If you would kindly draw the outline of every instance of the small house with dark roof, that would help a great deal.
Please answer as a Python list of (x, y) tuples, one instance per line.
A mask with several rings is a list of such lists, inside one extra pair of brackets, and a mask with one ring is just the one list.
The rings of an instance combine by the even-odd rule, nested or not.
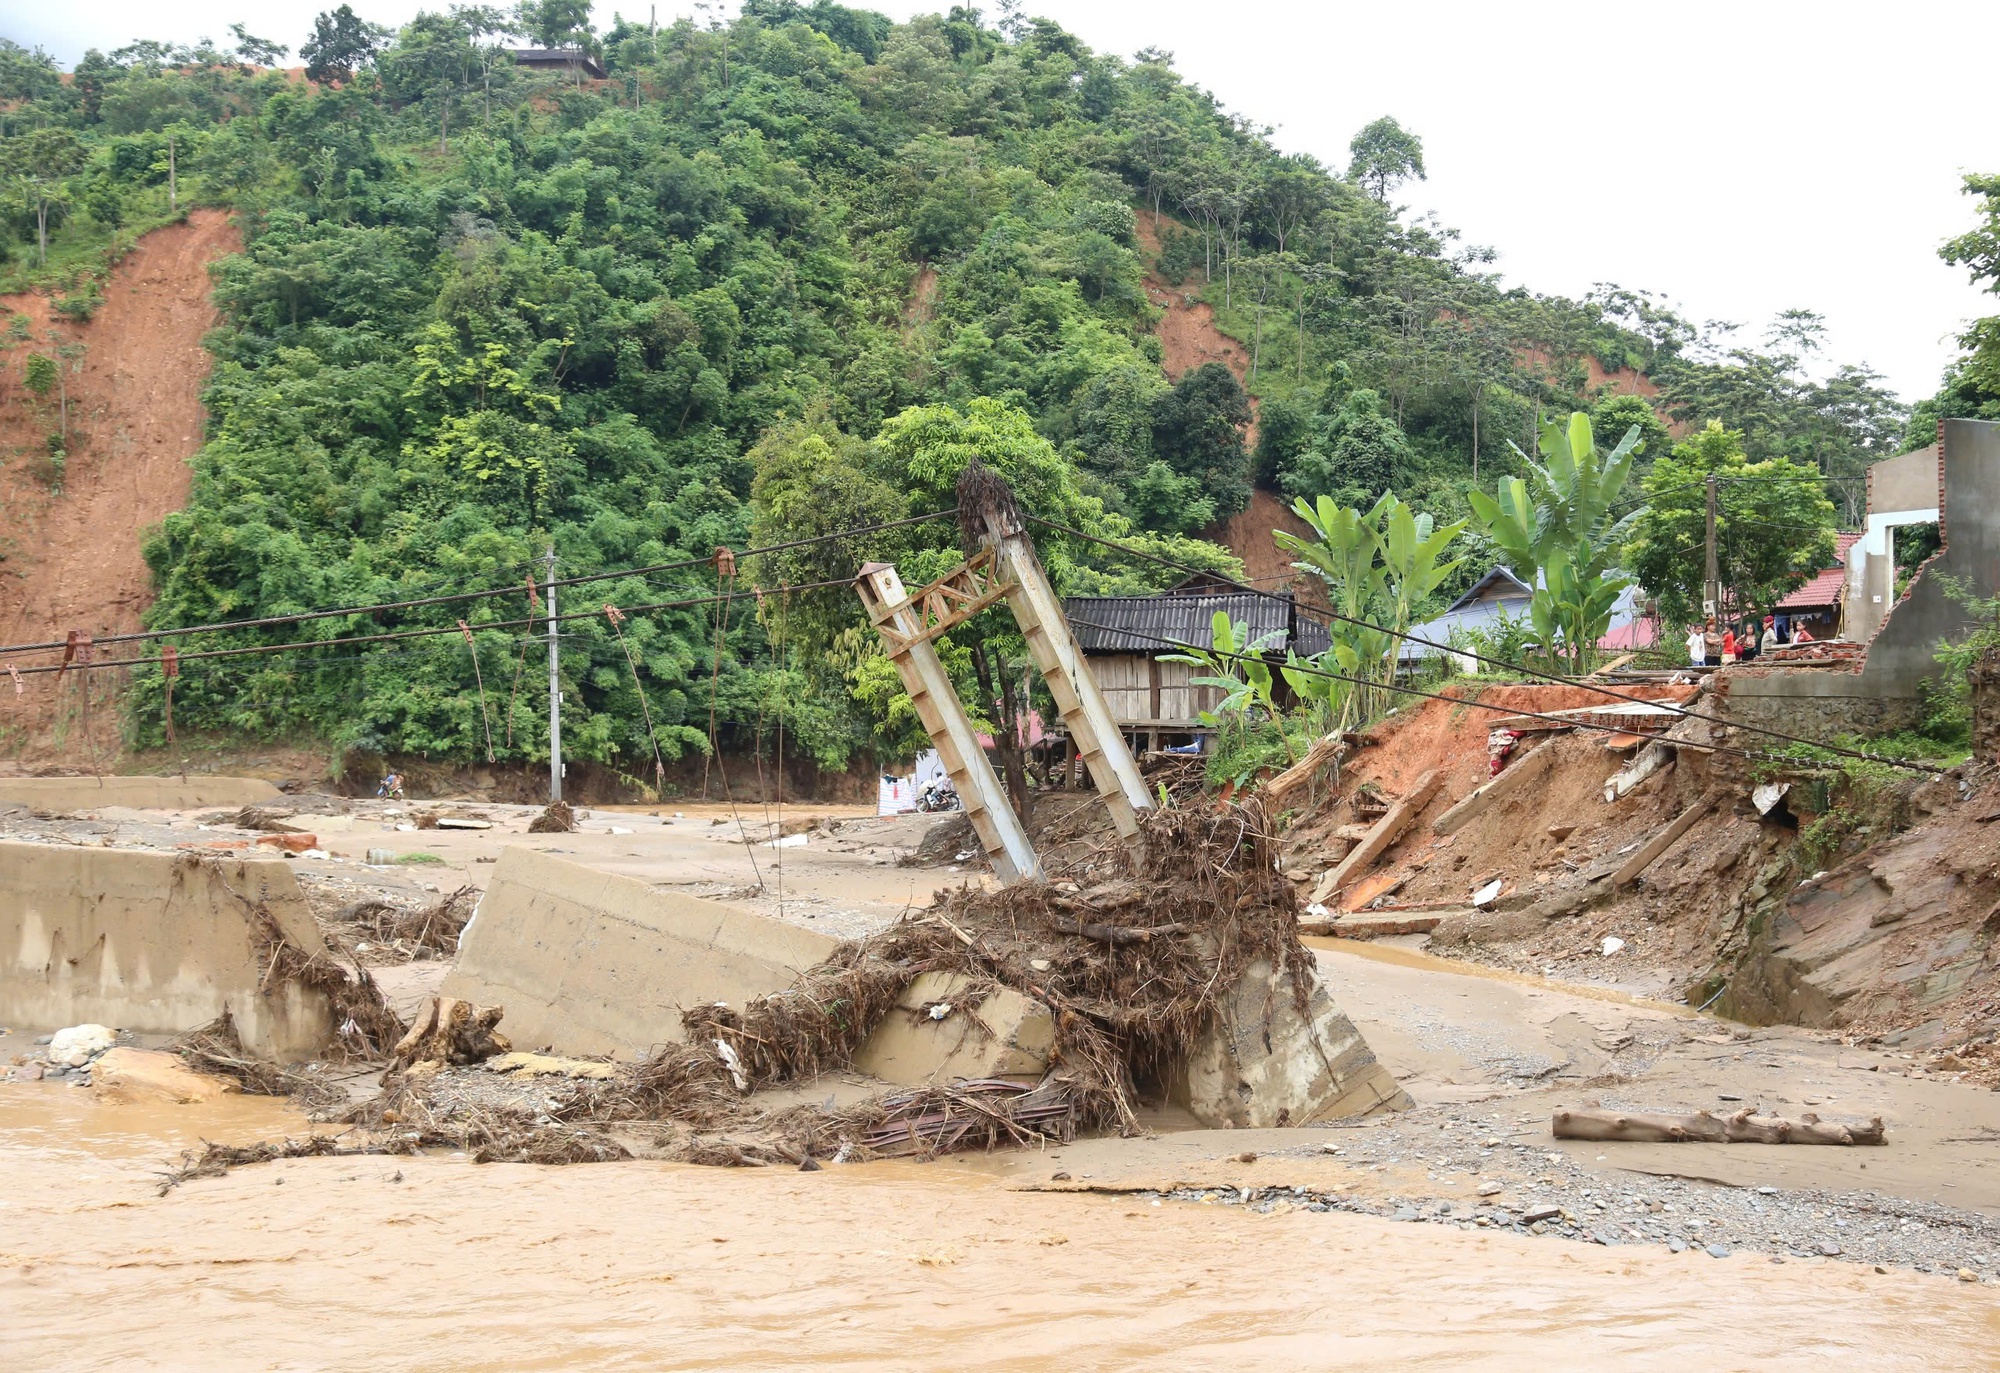
[(1116, 722), (1129, 735), (1142, 736), (1148, 748), (1208, 733), (1200, 713), (1214, 709), (1224, 695), (1219, 688), (1195, 685), (1192, 678), (1209, 674), (1192, 664), (1160, 661), (1180, 644), (1203, 649), (1213, 648), (1213, 618), (1218, 611), (1245, 627), (1250, 640), (1266, 639), (1265, 652), (1275, 662), (1282, 661), (1288, 649), (1307, 657), (1328, 647), (1325, 627), (1300, 615), (1290, 594), (1178, 588), (1155, 596), (1065, 597), (1063, 611)]
[(604, 79), (608, 73), (599, 60), (589, 53), (578, 49), (525, 48), (513, 50), (512, 55), (516, 66), (534, 70), (560, 71), (573, 73), (580, 69), (583, 74), (598, 79)]

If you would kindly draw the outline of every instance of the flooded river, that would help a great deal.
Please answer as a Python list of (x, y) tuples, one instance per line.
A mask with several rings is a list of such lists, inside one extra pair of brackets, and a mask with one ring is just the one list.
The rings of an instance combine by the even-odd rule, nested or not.
[(1847, 1264), (1595, 1247), (1301, 1211), (1261, 1216), (1223, 1205), (1153, 1204), (1134, 1196), (1021, 1192), (987, 1172), (946, 1163), (839, 1166), (812, 1173), (635, 1163), (542, 1169), (450, 1159), (320, 1158), (246, 1168), (157, 1196), (156, 1170), (200, 1136), (241, 1142), (303, 1127), (275, 1103), (237, 1100), (214, 1107), (108, 1107), (67, 1086), (0, 1086), (0, 1367), (27, 1369), (808, 1369), (1283, 1368), (1746, 1367), (1987, 1368), (2000, 1366), (2000, 1306), (1992, 1289)]

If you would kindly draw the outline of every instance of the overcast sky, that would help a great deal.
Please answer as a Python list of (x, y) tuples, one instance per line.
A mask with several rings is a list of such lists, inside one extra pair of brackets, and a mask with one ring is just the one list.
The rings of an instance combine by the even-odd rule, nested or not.
[[(1173, 52), (1182, 74), (1276, 131), (1277, 145), (1344, 167), (1349, 137), (1368, 120), (1390, 113), (1424, 138), (1429, 177), (1400, 197), (1499, 251), (1498, 267), (1512, 283), (1579, 296), (1600, 280), (1661, 293), (1696, 320), (1737, 320), (1755, 343), (1776, 311), (1806, 307), (1827, 316), (1831, 360), (1872, 364), (1909, 401), (1932, 392), (1966, 319), (2000, 309), (1936, 256), (1939, 243), (1971, 226), (1973, 205), (1958, 189), (1964, 171), (2000, 172), (2000, 114), (1996, 109), (1990, 56), (2000, 49), (2000, 4), (1917, 0), (1891, 7), (1696, 0), (1667, 5), (1433, 3), (1401, 6), (1270, 0), (1232, 5), (1164, 0), (1028, 0), (1027, 12), (1050, 15), (1098, 49), (1128, 55), (1150, 44)], [(94, 0), (0, 17), (0, 33), (71, 63), (90, 45), (109, 49), (139, 35), (184, 43), (251, 15), (250, 31), (296, 47), (327, 0)], [(411, 0), (354, 0), (363, 17), (395, 25), (422, 7)], [(949, 4), (879, 4), (898, 19)], [(617, 7), (642, 15), (647, 5), (598, 3), (600, 27)], [(660, 4), (662, 22), (690, 6)]]

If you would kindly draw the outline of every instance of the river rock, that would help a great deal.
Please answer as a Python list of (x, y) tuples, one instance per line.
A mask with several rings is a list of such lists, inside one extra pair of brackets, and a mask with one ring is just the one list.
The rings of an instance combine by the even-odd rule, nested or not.
[(112, 1029), (98, 1024), (81, 1024), (58, 1031), (51, 1038), (47, 1054), (51, 1062), (70, 1067), (81, 1067), (113, 1046), (116, 1036)]

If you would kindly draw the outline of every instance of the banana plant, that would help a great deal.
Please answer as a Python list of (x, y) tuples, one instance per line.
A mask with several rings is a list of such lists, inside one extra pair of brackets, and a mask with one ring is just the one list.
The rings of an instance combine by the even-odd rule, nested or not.
[(1492, 543), (1517, 576), (1538, 584), (1529, 612), (1551, 666), (1565, 658), (1573, 669), (1582, 670), (1592, 657), (1620, 594), (1631, 583), (1613, 571), (1614, 561), (1638, 510), (1614, 520), (1613, 510), (1631, 472), (1640, 429), (1633, 425), (1611, 452), (1599, 454), (1589, 417), (1577, 411), (1565, 422), (1544, 421), (1539, 438), (1540, 463), (1513, 449), (1529, 475), (1501, 479), (1493, 495), (1469, 491), (1474, 527)]
[(1392, 627), (1399, 636), (1408, 630), (1415, 608), (1463, 564), (1464, 558), (1439, 561), (1466, 526), (1463, 521), (1437, 528), (1430, 513), (1416, 513), (1410, 505), (1386, 496), (1380, 546), (1384, 577), (1393, 608)]
[[(1211, 624), (1211, 649), (1185, 644), (1182, 652), (1159, 654), (1159, 661), (1190, 664), (1207, 670), (1207, 675), (1190, 677), (1191, 685), (1214, 687), (1225, 693), (1214, 711), (1201, 711), (1200, 721), (1215, 729), (1234, 723), (1247, 722), (1251, 711), (1262, 708), (1274, 720), (1281, 714), (1275, 697), (1273, 673), (1263, 656), (1286, 637), (1283, 629), (1252, 637), (1246, 622), (1232, 622), (1226, 612), (1216, 611)], [(1288, 754), (1293, 753), (1288, 738), (1284, 743)]]
[(1557, 556), (1570, 556), (1580, 540), (1608, 554), (1621, 544), (1627, 526), (1637, 517), (1635, 511), (1613, 522), (1611, 512), (1631, 472), (1641, 431), (1633, 425), (1609, 453), (1599, 455), (1588, 415), (1576, 411), (1565, 424), (1549, 419), (1542, 424), (1538, 447), (1544, 461), (1538, 462), (1510, 443), (1528, 476), (1502, 478), (1492, 496), (1476, 491), (1468, 493), (1475, 528), (1495, 545), (1517, 576), (1530, 581)]

